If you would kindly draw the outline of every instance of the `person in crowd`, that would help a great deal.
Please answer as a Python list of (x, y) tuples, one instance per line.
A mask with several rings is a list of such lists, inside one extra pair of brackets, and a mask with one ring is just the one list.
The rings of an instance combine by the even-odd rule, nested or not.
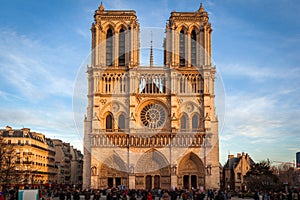
[(149, 191), (147, 195), (147, 200), (153, 200), (153, 197), (150, 191)]
[(224, 196), (221, 190), (220, 189), (215, 197), (215, 200), (224, 200)]
[(63, 190), (60, 190), (59, 196), (59, 200), (65, 200), (65, 194)]
[(91, 195), (89, 190), (87, 188), (84, 193), (85, 199), (86, 200), (90, 200), (90, 195)]
[(164, 192), (162, 196), (162, 199), (165, 200), (169, 200), (169, 194), (166, 192)]
[(95, 191), (93, 198), (93, 200), (100, 200), (101, 196), (101, 194), (99, 190)]
[(0, 192), (0, 200), (5, 200), (4, 197), (4, 193), (2, 192)]
[(196, 199), (193, 200), (204, 200), (205, 196), (204, 192), (199, 190), (196, 192)]
[(207, 200), (213, 200), (214, 198), (214, 194), (213, 190), (209, 189), (207, 193)]
[(71, 200), (71, 191), (68, 189), (66, 192), (66, 200)]
[(128, 200), (137, 200), (136, 197), (135, 193), (133, 191), (130, 196), (130, 199)]
[(185, 191), (182, 193), (182, 198), (183, 200), (187, 200), (189, 197), (189, 193)]
[(73, 191), (73, 200), (80, 200), (80, 191), (78, 189), (75, 189), (74, 193)]

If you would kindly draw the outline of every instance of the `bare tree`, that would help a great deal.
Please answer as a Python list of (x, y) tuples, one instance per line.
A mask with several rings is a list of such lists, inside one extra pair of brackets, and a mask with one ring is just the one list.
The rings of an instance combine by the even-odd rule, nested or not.
[(8, 187), (12, 184), (16, 183), (17, 179), (19, 178), (19, 174), (17, 170), (16, 169), (16, 161), (15, 163), (16, 158), (16, 154), (15, 150), (12, 145), (8, 145), (4, 140), (3, 137), (0, 136), (0, 181), (2, 185), (5, 196), (7, 193)]

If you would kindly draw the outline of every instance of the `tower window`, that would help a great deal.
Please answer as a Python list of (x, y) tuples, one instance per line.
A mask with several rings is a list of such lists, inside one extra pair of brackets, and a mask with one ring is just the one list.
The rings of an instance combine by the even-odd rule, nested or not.
[(192, 92), (195, 93), (197, 92), (197, 86), (198, 82), (196, 77), (193, 77), (191, 78), (192, 84), (191, 83), (192, 88)]
[(119, 66), (125, 66), (125, 34), (124, 29), (121, 29), (119, 33), (119, 53), (118, 58)]
[(179, 49), (180, 53), (179, 51), (180, 56), (179, 54), (180, 58), (180, 66), (185, 66), (185, 34), (183, 30), (181, 30), (180, 33), (179, 39), (180, 39)]
[(112, 66), (113, 56), (113, 34), (111, 29), (108, 29), (106, 35), (106, 65), (108, 66)]
[(124, 131), (125, 127), (125, 116), (122, 114), (121, 114), (118, 119), (118, 127), (120, 131)]
[(199, 116), (200, 115), (196, 114), (192, 117), (192, 128), (195, 132), (198, 128), (199, 124)]
[(105, 89), (106, 93), (110, 93), (111, 91), (111, 78), (110, 77), (106, 77), (105, 82)]
[(194, 29), (191, 33), (191, 64), (194, 66), (196, 66), (196, 33)]
[(107, 115), (106, 118), (106, 131), (108, 132), (112, 132), (113, 128), (113, 116), (111, 113)]
[(183, 115), (180, 120), (180, 126), (181, 130), (186, 130), (187, 128), (187, 117), (184, 115)]
[(180, 93), (185, 93), (186, 91), (186, 77), (185, 76), (181, 76), (180, 81)]

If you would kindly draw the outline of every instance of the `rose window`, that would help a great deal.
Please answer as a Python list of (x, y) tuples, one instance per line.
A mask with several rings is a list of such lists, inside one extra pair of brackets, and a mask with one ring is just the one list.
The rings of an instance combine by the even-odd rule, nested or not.
[(156, 104), (148, 104), (142, 109), (141, 114), (141, 120), (144, 125), (150, 128), (157, 128), (163, 126), (165, 122), (166, 118), (166, 114), (165, 110), (162, 105)]

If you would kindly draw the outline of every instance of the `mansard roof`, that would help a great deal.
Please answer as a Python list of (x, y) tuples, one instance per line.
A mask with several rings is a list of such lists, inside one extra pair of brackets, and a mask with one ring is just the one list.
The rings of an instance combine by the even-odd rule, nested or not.
[(6, 129), (0, 129), (0, 136), (10, 138), (28, 138), (32, 139), (45, 143), (50, 144), (49, 140), (48, 142), (47, 139), (49, 139), (44, 137), (46, 136), (41, 133), (31, 132), (29, 128), (15, 129), (10, 128), (12, 127), (7, 126)]
[(240, 155), (239, 156), (239, 153), (237, 157), (232, 157), (234, 156), (229, 155), (229, 157), (225, 165), (224, 166), (225, 169), (235, 169), (235, 168), (239, 163), (243, 157), (244, 155), (247, 161), (250, 166), (256, 163), (252, 160), (252, 158), (247, 154), (242, 153), (244, 154)]

